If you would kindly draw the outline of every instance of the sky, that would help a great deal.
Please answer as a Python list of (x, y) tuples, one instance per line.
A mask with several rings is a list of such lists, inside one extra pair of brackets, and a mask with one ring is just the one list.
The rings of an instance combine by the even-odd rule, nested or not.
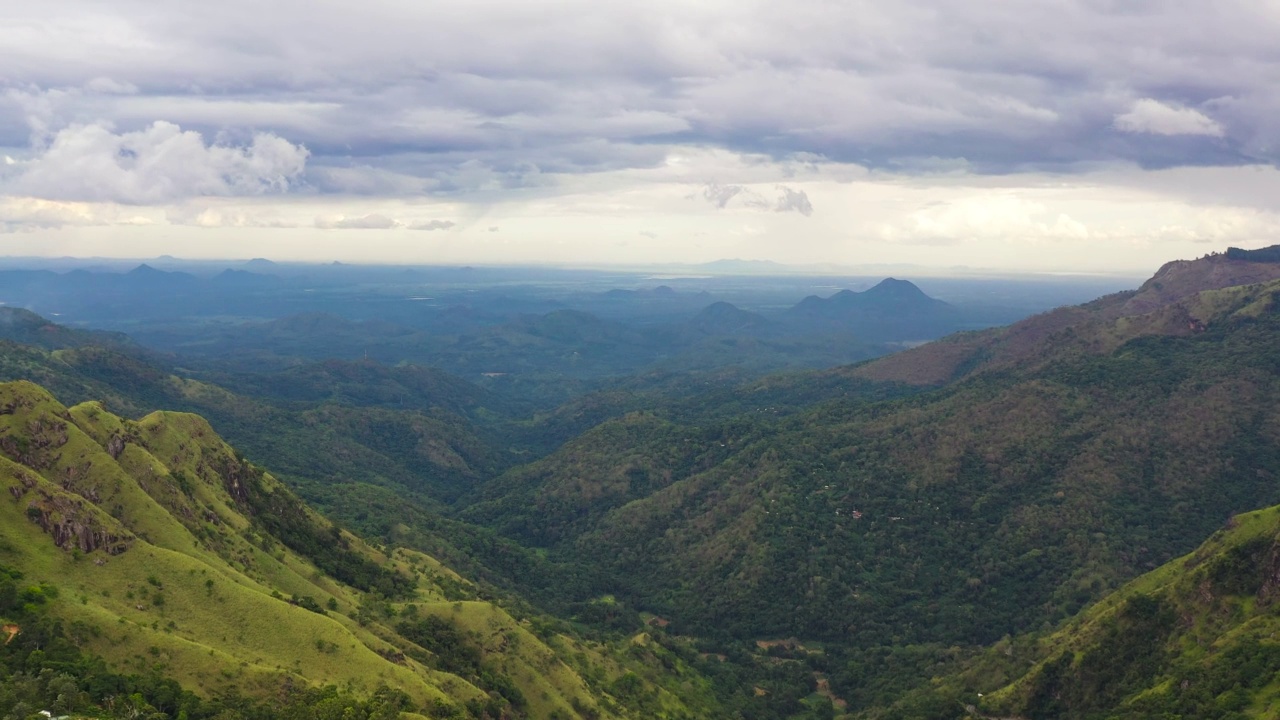
[(374, 262), (611, 264), (696, 263), (735, 257), (809, 265), (863, 266), (888, 263), (1048, 272), (1148, 272), (1168, 260), (1280, 241), (1280, 1), (1072, 0), (871, 2), (860, 0), (723, 1), (491, 0), (446, 3), (429, 0), (156, 2), (152, 0), (0, 0), (0, 255), (225, 258)]

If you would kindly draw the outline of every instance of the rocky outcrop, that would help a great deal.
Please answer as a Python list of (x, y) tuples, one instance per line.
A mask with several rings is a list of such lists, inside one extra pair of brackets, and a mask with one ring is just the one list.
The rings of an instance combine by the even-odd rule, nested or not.
[(222, 479), (225, 490), (240, 507), (247, 508), (249, 500), (249, 491), (247, 484), (254, 476), (252, 469), (247, 463), (230, 458), (221, 457), (209, 464)]
[(114, 433), (110, 438), (105, 448), (112, 458), (118, 460), (124, 449), (126, 444), (126, 439), (118, 433)]
[(36, 478), (27, 473), (20, 470), (16, 473), (17, 485), (10, 486), (9, 491), (15, 500), (20, 500), (25, 494), (36, 486), (37, 482)]
[(46, 470), (56, 465), (59, 457), (56, 451), (68, 442), (68, 424), (64, 420), (53, 417), (46, 416), (35, 418), (29, 422), (22, 435), (7, 434), (0, 437), (0, 452), (19, 463), (38, 470)]
[(1266, 556), (1262, 567), (1263, 581), (1256, 594), (1256, 604), (1260, 607), (1265, 607), (1274, 603), (1280, 598), (1280, 544), (1273, 544)]
[(83, 499), (54, 494), (41, 490), (36, 493), (38, 497), (28, 502), (26, 513), (28, 518), (52, 538), (56, 546), (67, 551), (77, 549), (85, 553), (102, 550), (111, 555), (119, 555), (130, 548), (135, 538), (131, 534), (113, 531), (105, 527), (95, 511)]

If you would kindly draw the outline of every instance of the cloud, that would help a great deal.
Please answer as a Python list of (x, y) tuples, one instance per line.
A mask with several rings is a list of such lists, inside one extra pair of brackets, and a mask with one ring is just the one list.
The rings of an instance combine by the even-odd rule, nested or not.
[(97, 93), (119, 95), (131, 95), (139, 92), (139, 88), (131, 83), (121, 82), (105, 77), (97, 77), (85, 83), (84, 88), (89, 91)]
[(437, 189), (441, 183), (434, 180), (385, 169), (375, 168), (365, 165), (348, 167), (320, 166), (310, 165), (306, 177), (308, 184), (323, 193), (349, 195), (392, 196), (418, 195)]
[(133, 209), (111, 204), (66, 202), (27, 197), (0, 197), (0, 232), (8, 233), (67, 227), (84, 227), (118, 225), (141, 226), (155, 224), (154, 219)]
[(206, 206), (191, 203), (167, 208), (165, 212), (165, 220), (171, 224), (207, 228), (299, 228), (299, 223), (281, 218), (274, 211), (251, 208)]
[[(757, 2), (704, 4), (659, 0), (642, 5), (614, 4), (604, 13), (588, 0), (570, 0), (537, 9), (517, 0), (497, 0), (448, 12), (400, 0), (369, 0), (355, 16), (336, 3), (311, 4), (304, 23), (285, 7), (230, 0), (214, 9), (123, 0), (107, 4), (37, 4), (8, 13), (0, 57), (7, 85), (39, 100), (0, 108), (0, 146), (17, 147), (26, 140), (32, 117), (137, 130), (161, 119), (205, 134), (268, 132), (311, 149), (314, 168), (368, 168), (391, 175), (317, 174), (316, 187), (331, 193), (488, 192), (540, 174), (597, 172), (659, 165), (672, 147), (713, 148), (778, 157), (806, 152), (833, 161), (909, 170), (925, 161), (960, 162), (986, 173), (1073, 169), (1113, 161), (1174, 166), (1280, 161), (1274, 126), (1277, 18), (1266, 3), (1231, 1), (1216, 4), (1083, 2), (994, 4), (977, 9), (960, 0), (875, 4), (797, 0), (784, 7)], [(1127, 133), (1196, 134), (1227, 138), (1221, 147), (1190, 147), (1173, 154), (1161, 144), (1114, 141), (1117, 128)], [(477, 184), (458, 169), (471, 161), (495, 173)], [(252, 13), (251, 32), (234, 18)]]
[[(1214, 4), (1090, 1), (1007, 3), (919, 0), (908, 3), (752, 2), (608, 4), (582, 0), (533, 5), (515, 0), (464, 4), (445, 13), (431, 3), (367, 0), (355, 14), (338, 2), (310, 3), (304, 17), (286, 5), (238, 0), (209, 4), (71, 0), (59, 3), (10, 3), (0, 35), (0, 161), (0, 196), (71, 204), (8, 212), (7, 227), (126, 221), (140, 216), (179, 225), (166, 239), (215, 236), (199, 227), (410, 227), (446, 217), (484, 234), (487, 222), (534, 260), (610, 247), (609, 237), (631, 239), (634, 260), (644, 255), (835, 256), (855, 230), (901, 258), (969, 258), (976, 246), (998, 256), (1019, 237), (1049, 254), (1035, 262), (1105, 262), (1064, 249), (1078, 242), (1107, 250), (1115, 237), (1214, 238), (1265, 226), (1171, 218), (1167, 232), (1143, 217), (1169, 216), (1175, 204), (1130, 205), (1115, 199), (1116, 184), (1090, 185), (1101, 171), (1133, 174), (1118, 185), (1146, 190), (1163, 170), (1237, 170), (1230, 183), (1196, 180), (1193, 192), (1167, 191), (1185, 205), (1276, 207), (1278, 192), (1262, 192), (1249, 169), (1280, 167), (1280, 57), (1274, 52), (1280, 19), (1269, 4), (1234, 0)], [(405, 252), (402, 232), (368, 233), (355, 245), (330, 232), (325, 247)], [(1082, 186), (1068, 205), (1028, 190)], [(457, 243), (459, 255), (493, 253), (496, 243)], [(822, 208), (800, 244), (793, 224)], [(225, 233), (265, 242), (273, 235), (265, 231)], [(638, 228), (661, 228), (660, 237), (634, 240)], [(1008, 193), (1041, 208), (1001, 204)], [(75, 235), (119, 238), (128, 234), (86, 230)], [(917, 251), (916, 243), (950, 243)]]
[(724, 209), (732, 205), (759, 210), (769, 209), (773, 205), (757, 192), (748, 187), (741, 185), (727, 185), (723, 186), (713, 182), (706, 185), (702, 193), (703, 198), (718, 208)]
[(934, 246), (959, 244), (973, 241), (1028, 242), (1086, 240), (1093, 236), (1089, 227), (1062, 211), (1055, 211), (1042, 201), (1025, 198), (1014, 192), (983, 192), (929, 205), (915, 210), (898, 222), (881, 225), (878, 234), (882, 240), (901, 244)]
[(446, 230), (455, 226), (456, 222), (445, 220), (430, 220), (430, 221), (411, 223), (408, 227), (413, 230), (431, 231), (442, 230)]
[(1129, 111), (1115, 117), (1114, 126), (1121, 131), (1131, 133), (1143, 133), (1169, 136), (1178, 135), (1192, 135), (1222, 137), (1225, 133), (1224, 128), (1217, 122), (1195, 109), (1170, 105), (1149, 98), (1136, 101)]
[(321, 229), (391, 229), (404, 226), (400, 222), (381, 214), (374, 213), (366, 215), (351, 217), (341, 215), (326, 217), (316, 217), (314, 226)]
[[(777, 212), (797, 212), (807, 217), (812, 215), (813, 207), (807, 193), (780, 185), (776, 187), (780, 194), (774, 202), (770, 202), (760, 193), (744, 185), (722, 185), (712, 182), (703, 187), (701, 197), (719, 209), (725, 209), (733, 206), (762, 211), (771, 210)], [(788, 175), (793, 174), (788, 167), (782, 167), (781, 172)]]
[(806, 217), (812, 216), (813, 207), (807, 194), (803, 191), (798, 191), (781, 185), (779, 189), (782, 194), (778, 199), (773, 210), (777, 212), (797, 212)]
[(98, 123), (68, 126), (41, 141), (33, 158), (18, 163), (16, 175), (2, 185), (10, 193), (56, 200), (117, 202), (129, 204), (154, 204), (201, 196), (250, 196), (284, 192), (297, 185), (305, 168), (308, 150), (270, 133), (256, 133), (247, 144), (207, 144), (200, 133), (183, 129), (171, 123), (158, 121), (139, 131), (116, 133), (107, 125)]
[(716, 183), (708, 183), (703, 190), (703, 197), (717, 207), (722, 209), (726, 207), (730, 200), (746, 190), (744, 186), (734, 185), (722, 186)]

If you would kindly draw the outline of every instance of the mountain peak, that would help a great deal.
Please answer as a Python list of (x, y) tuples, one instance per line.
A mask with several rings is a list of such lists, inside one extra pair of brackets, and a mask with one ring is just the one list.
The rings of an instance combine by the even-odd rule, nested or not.
[(888, 289), (909, 289), (920, 292), (918, 286), (907, 280), (902, 280), (892, 277), (886, 277), (866, 292)]
[(862, 294), (866, 298), (879, 297), (892, 298), (897, 300), (923, 298), (929, 299), (927, 295), (911, 282), (890, 277), (883, 280)]
[(896, 310), (914, 310), (920, 308), (947, 307), (946, 303), (930, 297), (909, 281), (892, 278), (886, 278), (871, 288), (861, 293), (846, 289), (840, 291), (825, 299), (815, 296), (810, 296), (794, 307), (793, 311), (812, 313), (842, 312), (846, 310)]

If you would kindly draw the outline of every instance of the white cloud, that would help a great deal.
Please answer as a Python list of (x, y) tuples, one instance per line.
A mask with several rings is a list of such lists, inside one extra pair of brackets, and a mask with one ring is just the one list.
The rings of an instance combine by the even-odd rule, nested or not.
[(963, 243), (1002, 242), (1033, 242), (1075, 240), (1088, 240), (1091, 236), (1091, 229), (1062, 210), (1055, 211), (1040, 200), (1025, 198), (1015, 192), (982, 192), (933, 202), (893, 222), (882, 224), (878, 229), (879, 236), (885, 241), (914, 245), (947, 245)]
[(32, 158), (18, 163), (17, 174), (2, 188), (12, 193), (52, 199), (82, 201), (109, 201), (136, 204), (162, 203), (197, 196), (248, 196), (287, 191), (299, 183), (309, 155), (307, 149), (270, 133), (258, 133), (245, 145), (207, 144), (201, 134), (160, 120), (139, 131), (118, 133), (106, 124), (95, 123), (67, 126), (41, 141)]
[(456, 223), (452, 221), (442, 220), (432, 220), (428, 221), (411, 223), (408, 227), (413, 230), (431, 231), (444, 230), (454, 227)]
[(209, 228), (292, 228), (299, 227), (299, 223), (293, 220), (283, 218), (271, 208), (265, 209), (228, 206), (208, 206), (190, 203), (166, 208), (165, 219), (169, 224)]
[(1132, 133), (1143, 133), (1169, 136), (1178, 135), (1192, 135), (1218, 137), (1224, 136), (1224, 129), (1219, 123), (1195, 109), (1167, 104), (1148, 98), (1137, 100), (1128, 112), (1115, 116), (1114, 126), (1121, 131)]
[(374, 213), (361, 216), (350, 217), (341, 215), (324, 217), (316, 217), (314, 226), (321, 229), (391, 229), (404, 226), (398, 221), (379, 213)]
[(119, 225), (143, 226), (155, 224), (156, 220), (145, 212), (109, 203), (85, 203), (56, 201), (27, 197), (1, 197), (0, 202), (0, 232), (32, 231), (65, 227), (85, 227)]

